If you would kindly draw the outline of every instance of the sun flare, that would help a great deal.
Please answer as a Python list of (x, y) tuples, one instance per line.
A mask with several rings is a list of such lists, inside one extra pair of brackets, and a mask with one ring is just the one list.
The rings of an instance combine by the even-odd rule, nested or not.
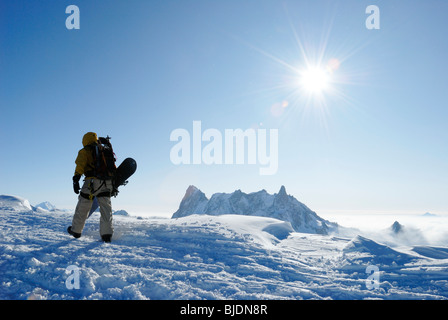
[(305, 71), (301, 72), (299, 81), (300, 87), (304, 89), (307, 93), (312, 94), (321, 94), (328, 89), (330, 82), (330, 75), (327, 70), (320, 67), (313, 67), (309, 66)]

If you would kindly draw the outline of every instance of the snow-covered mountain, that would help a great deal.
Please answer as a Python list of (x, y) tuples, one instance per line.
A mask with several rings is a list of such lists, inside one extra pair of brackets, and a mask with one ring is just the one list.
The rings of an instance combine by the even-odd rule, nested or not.
[(328, 221), (320, 217), (313, 211), (292, 196), (287, 194), (284, 186), (281, 187), (278, 193), (272, 195), (263, 190), (256, 192), (247, 194), (239, 190), (229, 194), (225, 193), (215, 193), (209, 200), (201, 190), (191, 185), (188, 188), (180, 204), (179, 208), (172, 216), (172, 218), (178, 218), (196, 214), (217, 215), (230, 214), (269, 217), (289, 222), (295, 231), (308, 233), (327, 234), (332, 230), (337, 228), (337, 224)]
[(428, 212), (427, 212), (421, 216), (428, 217), (437, 217), (438, 215)]
[(20, 212), (33, 212), (42, 213), (44, 212), (71, 213), (74, 211), (70, 209), (60, 209), (53, 205), (51, 202), (47, 201), (42, 202), (34, 206), (30, 204), (28, 200), (22, 197), (11, 195), (0, 195), (0, 210)]
[(33, 207), (38, 208), (49, 211), (54, 211), (58, 209), (51, 203), (47, 201), (45, 201), (43, 202), (38, 204)]

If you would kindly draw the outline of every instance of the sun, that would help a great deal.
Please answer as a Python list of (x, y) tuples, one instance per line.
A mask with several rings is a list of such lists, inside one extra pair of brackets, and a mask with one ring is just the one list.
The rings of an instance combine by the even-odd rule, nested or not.
[(329, 87), (331, 81), (330, 74), (327, 70), (321, 67), (317, 66), (308, 66), (305, 70), (299, 73), (299, 84), (300, 88), (307, 92), (307, 93), (311, 95), (318, 94), (323, 94)]

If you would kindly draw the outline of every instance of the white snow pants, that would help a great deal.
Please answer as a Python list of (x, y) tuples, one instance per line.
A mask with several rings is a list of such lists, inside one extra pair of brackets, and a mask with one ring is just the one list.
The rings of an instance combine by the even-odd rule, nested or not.
[[(100, 209), (101, 216), (100, 219), (100, 235), (113, 234), (113, 227), (112, 223), (113, 221), (111, 201), (110, 196), (101, 196), (101, 194), (112, 192), (112, 182), (109, 180), (86, 179), (80, 192), (87, 196), (91, 194), (94, 196), (100, 195), (97, 199)], [(85, 222), (92, 206), (93, 200), (87, 199), (80, 194), (78, 198), (78, 203), (72, 221), (72, 231), (81, 234), (85, 224)]]

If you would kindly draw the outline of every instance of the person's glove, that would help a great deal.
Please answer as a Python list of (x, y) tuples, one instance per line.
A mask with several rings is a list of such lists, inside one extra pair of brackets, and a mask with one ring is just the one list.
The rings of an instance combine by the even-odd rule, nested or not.
[(114, 188), (111, 193), (111, 197), (116, 197), (117, 196), (119, 191), (118, 190), (117, 188)]
[(80, 190), (80, 186), (79, 181), (81, 177), (81, 175), (77, 174), (76, 173), (73, 177), (73, 188), (75, 193), (78, 194), (79, 194)]

